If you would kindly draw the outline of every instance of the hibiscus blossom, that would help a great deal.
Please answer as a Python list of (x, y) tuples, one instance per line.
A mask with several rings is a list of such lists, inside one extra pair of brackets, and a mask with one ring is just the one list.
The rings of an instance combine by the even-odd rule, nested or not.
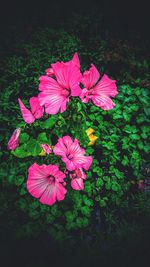
[(37, 119), (38, 119), (42, 117), (44, 112), (44, 108), (40, 106), (40, 104), (38, 98), (39, 97), (31, 97), (29, 101), (31, 109), (31, 111), (25, 107), (26, 106), (22, 103), (21, 99), (18, 99), (19, 104), (22, 115), (23, 118), (26, 123), (30, 124), (34, 122), (36, 118)]
[[(66, 106), (71, 96), (79, 96), (81, 92), (81, 89), (79, 85), (82, 76), (80, 72), (80, 65), (79, 60), (77, 54), (75, 54), (73, 58), (73, 59), (68, 62), (64, 63), (65, 62), (59, 62), (52, 64), (51, 63), (51, 68), (46, 71), (47, 75), (43, 76), (42, 76), (38, 79), (40, 80), (39, 89), (41, 91), (38, 96), (39, 101), (41, 106), (45, 106), (46, 113), (51, 114), (55, 114), (59, 112), (59, 109), (62, 114), (66, 109)], [(50, 76), (55, 76), (56, 79), (55, 79)]]
[(86, 170), (88, 170), (92, 162), (92, 157), (90, 156), (85, 156), (85, 150), (79, 146), (79, 141), (76, 139), (73, 141), (70, 136), (65, 136), (63, 137), (58, 139), (58, 142), (54, 147), (53, 151), (55, 155), (59, 155), (62, 157), (62, 161), (65, 162), (66, 166), (66, 168), (70, 171), (72, 171), (76, 169), (81, 167), (85, 169)]
[(96, 68), (93, 64), (91, 64), (91, 68), (87, 71), (84, 72), (83, 75), (81, 82), (84, 86), (84, 88), (81, 93), (80, 97), (82, 101), (82, 102), (86, 103), (91, 99), (96, 106), (100, 107), (104, 110), (108, 110), (112, 109), (115, 105), (111, 99), (110, 97), (115, 97), (118, 93), (115, 80), (111, 80), (105, 73), (99, 82), (98, 81), (100, 77), (100, 74)]
[[(79, 69), (80, 67), (80, 62), (77, 52), (76, 52), (71, 60), (67, 62), (60, 62), (63, 63), (65, 65), (67, 65), (71, 63), (75, 64)], [(46, 75), (51, 77), (55, 76), (55, 74), (53, 68), (52, 67), (47, 69), (46, 70)]]
[(17, 128), (13, 133), (9, 141), (8, 140), (7, 149), (10, 150), (15, 150), (19, 145), (19, 136), (21, 132), (21, 128)]
[(83, 171), (82, 168), (78, 168), (80, 169), (76, 169), (73, 173), (70, 174), (71, 182), (71, 187), (75, 190), (83, 190), (84, 188), (84, 180), (86, 179), (86, 175)]
[(62, 172), (60, 171), (58, 166), (54, 165), (46, 165), (44, 164), (40, 166), (36, 163), (33, 164), (33, 165), (29, 167), (28, 172), (27, 188), (30, 194), (34, 197), (39, 199), (39, 200), (42, 204), (53, 205), (56, 201), (56, 200), (60, 201), (64, 199), (67, 191), (64, 186), (64, 178), (67, 176)]

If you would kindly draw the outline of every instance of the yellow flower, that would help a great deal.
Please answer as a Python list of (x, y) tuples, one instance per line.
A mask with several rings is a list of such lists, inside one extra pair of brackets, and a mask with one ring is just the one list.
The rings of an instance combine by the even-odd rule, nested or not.
[(90, 141), (88, 144), (89, 146), (93, 146), (98, 138), (98, 137), (93, 134), (95, 131), (93, 128), (88, 128), (86, 131), (87, 134)]
[(46, 156), (46, 153), (43, 148), (39, 154), (39, 156)]
[(92, 128), (88, 128), (86, 131), (86, 132), (88, 136), (94, 133), (96, 131)]
[(98, 137), (93, 135), (92, 133), (89, 137), (90, 142), (88, 143), (89, 147), (91, 144), (91, 146), (95, 144), (95, 143), (98, 138)]

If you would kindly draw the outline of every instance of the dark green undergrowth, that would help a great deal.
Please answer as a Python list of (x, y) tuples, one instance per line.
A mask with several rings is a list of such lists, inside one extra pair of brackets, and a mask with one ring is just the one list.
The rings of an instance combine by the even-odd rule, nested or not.
[[(119, 239), (119, 229), (123, 230), (123, 225), (127, 225), (124, 229), (128, 228), (130, 224), (138, 227), (150, 219), (150, 200), (148, 195), (139, 191), (137, 182), (146, 178), (145, 170), (148, 160), (148, 127), (150, 110), (148, 103), (148, 95), (150, 63), (138, 47), (133, 46), (126, 41), (105, 38), (101, 36), (92, 36), (87, 41), (76, 33), (67, 32), (63, 30), (56, 31), (52, 29), (45, 28), (38, 30), (24, 42), (23, 40), (15, 45), (15, 53), (4, 59), (2, 65), (3, 73), (0, 79), (2, 87), (0, 94), (1, 105), (1, 132), (0, 136), (1, 148), (0, 178), (2, 187), (1, 200), (1, 215), (4, 228), (14, 228), (17, 236), (35, 236), (44, 231), (48, 232), (56, 239), (67, 240), (76, 235), (76, 240), (85, 239), (89, 242), (93, 240), (113, 237), (113, 231), (116, 231)], [(104, 111), (90, 103), (85, 105), (78, 98), (71, 99), (66, 111), (62, 114), (45, 117), (30, 126), (26, 126), (21, 117), (17, 101), (19, 96), (28, 105), (28, 99), (38, 93), (38, 79), (52, 62), (69, 60), (76, 51), (78, 51), (82, 70), (89, 68), (90, 63), (94, 63), (102, 74), (106, 73), (116, 80), (119, 93), (114, 100), (116, 107), (109, 111)], [(39, 144), (45, 140), (54, 145), (58, 137), (65, 135), (69, 134), (74, 138), (78, 138), (82, 146), (86, 148), (87, 154), (93, 156), (93, 163), (87, 174), (84, 192), (70, 191), (64, 201), (49, 207), (41, 204), (29, 195), (26, 188), (27, 171), (29, 166), (34, 162), (43, 163), (55, 163), (56, 161), (53, 155), (42, 157), (38, 156), (40, 151)], [(7, 152), (7, 142), (15, 126), (22, 126), (20, 145), (13, 153)], [(93, 128), (98, 139), (93, 147), (88, 146), (88, 139), (85, 132), (89, 127)]]

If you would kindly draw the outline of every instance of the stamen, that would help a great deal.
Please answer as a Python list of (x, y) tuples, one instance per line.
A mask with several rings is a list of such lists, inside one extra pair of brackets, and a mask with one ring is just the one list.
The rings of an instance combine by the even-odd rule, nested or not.
[(62, 95), (67, 96), (65, 97), (69, 97), (71, 92), (70, 93), (70, 89), (66, 88), (65, 87), (62, 91)]

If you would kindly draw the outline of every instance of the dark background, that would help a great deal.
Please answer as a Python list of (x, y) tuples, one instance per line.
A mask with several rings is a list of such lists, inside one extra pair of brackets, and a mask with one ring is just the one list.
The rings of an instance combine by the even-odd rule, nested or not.
[(123, 34), (128, 36), (131, 32), (139, 34), (144, 38), (147, 39), (150, 37), (149, 30), (150, 21), (148, 1), (144, 0), (142, 1), (128, 0), (124, 1), (120, 0), (74, 0), (75, 1), (69, 0), (54, 0), (32, 1), (34, 0), (20, 1), (3, 1), (1, 4), (1, 17), (0, 15), (1, 25), (2, 29), (7, 29), (11, 26), (22, 27), (29, 25), (31, 26), (35, 25), (42, 26), (44, 25), (49, 26), (56, 23), (61, 26), (61, 23), (65, 20), (71, 17), (73, 13), (85, 13), (90, 14), (93, 9), (97, 9), (97, 17), (102, 14), (104, 17), (106, 24), (111, 25), (114, 31), (118, 31)]

